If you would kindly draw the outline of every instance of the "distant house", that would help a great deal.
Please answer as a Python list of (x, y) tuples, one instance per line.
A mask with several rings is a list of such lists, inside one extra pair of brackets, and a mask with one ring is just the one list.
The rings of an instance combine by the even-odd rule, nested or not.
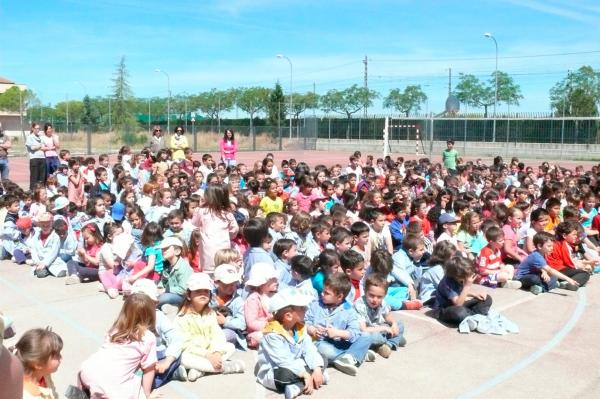
[[(2, 110), (0, 110), (0, 123), (2, 127), (6, 134), (13, 136), (21, 136), (21, 120), (19, 111), (13, 112)], [(0, 77), (0, 94), (11, 88), (15, 86), (19, 87), (21, 90), (25, 90), (28, 88), (24, 85), (15, 83), (15, 82), (1, 76)], [(23, 129), (27, 130), (26, 122), (24, 119), (23, 124), (24, 124)]]

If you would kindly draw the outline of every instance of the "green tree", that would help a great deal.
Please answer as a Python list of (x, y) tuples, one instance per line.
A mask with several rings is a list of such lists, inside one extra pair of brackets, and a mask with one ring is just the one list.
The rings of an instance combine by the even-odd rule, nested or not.
[[(79, 123), (83, 115), (84, 109), (83, 102), (78, 100), (70, 100), (56, 103), (54, 107), (55, 113), (54, 120), (63, 126), (56, 126), (56, 128), (64, 131), (73, 132), (77, 131)], [(67, 121), (67, 113), (68, 115), (68, 124), (69, 122), (68, 130), (66, 125)]]
[[(520, 86), (514, 82), (513, 78), (505, 72), (501, 71), (498, 71), (498, 103), (501, 103), (511, 105), (519, 105), (519, 100), (523, 98), (521, 91)], [(495, 91), (495, 74), (494, 72), (488, 82), (489, 86)]]
[(479, 108), (480, 107), (484, 107), (484, 116), (487, 117), (488, 113), (488, 107), (494, 104), (494, 99), (495, 95), (493, 86), (492, 89), (479, 80), (475, 75), (469, 74), (461, 74), (459, 76), (459, 82), (455, 88), (455, 93), (459, 101), (470, 106)]
[(569, 73), (567, 76), (553, 86), (550, 91), (550, 96), (551, 108), (556, 116), (573, 116), (578, 117), (598, 115), (598, 105), (600, 101), (600, 73), (589, 66), (583, 66), (576, 71)]
[(267, 109), (269, 102), (270, 94), (271, 90), (263, 87), (251, 87), (249, 88), (241, 88), (237, 90), (236, 103), (240, 109), (249, 114), (250, 118), (250, 130), (253, 140), (253, 150), (256, 149), (256, 136), (254, 133), (253, 124), (253, 120), (256, 114)]
[[(293, 93), (293, 105), (292, 113), (294, 118), (298, 119), (300, 114), (309, 109), (314, 109), (318, 107), (319, 103), (319, 95), (315, 93), (311, 92), (305, 93)], [(289, 103), (289, 95), (287, 101)]]
[(0, 94), (0, 109), (3, 110), (13, 112), (19, 112), (21, 105), (20, 101), (25, 99), (26, 91), (22, 90), (17, 86), (13, 86)]
[(286, 108), (286, 102), (281, 85), (277, 82), (274, 89), (271, 93), (269, 97), (269, 102), (267, 111), (268, 119), (268, 123), (273, 126), (275, 126), (279, 123), (283, 124), (285, 120)]
[(405, 114), (407, 118), (411, 112), (418, 112), (421, 108), (421, 104), (427, 100), (427, 95), (422, 90), (420, 85), (409, 85), (402, 91), (398, 88), (390, 90), (388, 96), (384, 98), (383, 106)]
[(220, 115), (224, 112), (230, 111), (233, 107), (235, 103), (235, 90), (218, 90), (214, 88), (207, 92), (202, 92), (190, 98), (190, 109), (199, 110), (209, 118), (212, 120), (216, 120), (220, 119)]
[(129, 75), (125, 63), (125, 56), (122, 56), (118, 64), (112, 80), (113, 84), (112, 105), (112, 125), (123, 132), (132, 128), (135, 123), (134, 117), (132, 111), (133, 93), (130, 85), (128, 81)]
[(348, 118), (347, 135), (348, 139), (350, 135), (350, 124), (352, 115), (365, 107), (370, 107), (374, 99), (378, 98), (379, 94), (375, 91), (355, 85), (341, 91), (339, 91), (334, 89), (330, 90), (320, 98), (321, 109), (327, 112), (335, 112), (344, 115)]
[(81, 118), (81, 123), (85, 126), (93, 127), (97, 127), (100, 123), (101, 119), (100, 113), (96, 105), (87, 94), (83, 99), (83, 112)]

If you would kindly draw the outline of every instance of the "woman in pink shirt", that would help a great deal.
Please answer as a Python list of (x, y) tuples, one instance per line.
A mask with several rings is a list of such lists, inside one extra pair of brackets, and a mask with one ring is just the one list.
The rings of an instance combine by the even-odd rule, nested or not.
[(236, 166), (236, 154), (238, 149), (238, 145), (235, 139), (234, 133), (231, 129), (227, 129), (224, 134), (223, 138), (219, 140), (219, 148), (221, 156), (221, 159), (226, 166)]
[(44, 126), (44, 134), (41, 138), (42, 144), (42, 149), (44, 153), (46, 161), (46, 177), (53, 174), (57, 170), (60, 163), (59, 158), (58, 160), (59, 140), (57, 134), (55, 134), (52, 123), (46, 123)]

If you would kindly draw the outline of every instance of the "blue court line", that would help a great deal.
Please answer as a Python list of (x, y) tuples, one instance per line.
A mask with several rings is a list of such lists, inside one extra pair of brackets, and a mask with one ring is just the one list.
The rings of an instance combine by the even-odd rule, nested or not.
[[(27, 299), (37, 307), (42, 309), (47, 313), (59, 319), (82, 335), (90, 339), (100, 345), (105, 341), (102, 338), (72, 318), (59, 311), (56, 307), (43, 302), (30, 295), (25, 294), (22, 289), (17, 288), (13, 283), (0, 276), (0, 282), (7, 288), (16, 294)], [(171, 388), (183, 397), (189, 399), (196, 399), (199, 397), (181, 386), (174, 384), (169, 384), (169, 388)]]
[(517, 363), (510, 368), (499, 374), (493, 378), (483, 383), (472, 390), (458, 397), (458, 399), (467, 399), (474, 398), (480, 395), (499, 384), (507, 380), (533, 363), (560, 344), (563, 339), (568, 335), (575, 326), (582, 315), (586, 306), (587, 299), (586, 294), (586, 287), (581, 287), (577, 292), (577, 304), (575, 309), (570, 318), (560, 331), (549, 341), (539, 349)]

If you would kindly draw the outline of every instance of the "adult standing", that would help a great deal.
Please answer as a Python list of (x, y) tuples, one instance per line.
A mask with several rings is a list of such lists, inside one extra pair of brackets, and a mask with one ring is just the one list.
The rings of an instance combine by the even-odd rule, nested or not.
[(184, 134), (184, 130), (183, 126), (179, 125), (175, 127), (175, 134), (171, 137), (170, 144), (170, 148), (172, 152), (172, 160), (176, 162), (181, 161), (185, 159), (184, 149), (189, 147), (187, 140)]
[(57, 170), (60, 163), (59, 158), (58, 160), (59, 140), (58, 135), (54, 131), (52, 123), (46, 123), (44, 126), (44, 134), (45, 135), (41, 136), (45, 158), (46, 164), (46, 177), (55, 173)]
[(229, 166), (234, 167), (236, 164), (236, 157), (238, 146), (234, 133), (231, 129), (227, 129), (222, 137), (219, 141), (219, 148), (221, 156), (221, 160), (228, 168)]
[(0, 127), (0, 177), (3, 181), (9, 178), (8, 150), (12, 145), (10, 137), (5, 134), (4, 130)]
[(39, 182), (44, 183), (46, 176), (46, 163), (42, 140), (40, 136), (40, 128), (38, 123), (32, 123), (31, 130), (26, 140), (26, 147), (30, 160), (30, 190)]
[(153, 128), (153, 132), (148, 145), (150, 147), (152, 154), (156, 155), (159, 151), (165, 148), (165, 144), (164, 137), (162, 134), (161, 126), (155, 125)]

